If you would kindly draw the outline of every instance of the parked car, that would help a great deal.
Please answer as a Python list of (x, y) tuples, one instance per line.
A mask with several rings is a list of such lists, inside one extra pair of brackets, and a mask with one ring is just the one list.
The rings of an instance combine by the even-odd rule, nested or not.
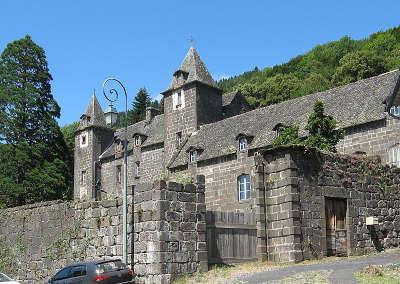
[(91, 284), (96, 283), (100, 284), (127, 283), (134, 283), (134, 278), (133, 271), (123, 264), (120, 259), (114, 259), (112, 260), (88, 261), (69, 265), (58, 271), (47, 283), (56, 284)]
[(19, 282), (14, 280), (3, 273), (0, 272), (0, 283), (3, 284), (19, 284)]

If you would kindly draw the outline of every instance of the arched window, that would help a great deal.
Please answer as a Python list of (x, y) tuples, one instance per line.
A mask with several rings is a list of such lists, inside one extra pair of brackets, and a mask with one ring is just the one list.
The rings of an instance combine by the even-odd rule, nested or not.
[(395, 166), (400, 167), (400, 145), (398, 144), (390, 148), (388, 152), (388, 163)]
[(242, 201), (250, 199), (250, 176), (246, 174), (245, 174), (238, 176), (238, 197), (239, 201)]

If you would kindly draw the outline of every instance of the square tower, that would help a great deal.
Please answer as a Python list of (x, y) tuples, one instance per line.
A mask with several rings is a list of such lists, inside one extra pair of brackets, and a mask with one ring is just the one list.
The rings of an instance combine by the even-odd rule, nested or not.
[(174, 74), (169, 89), (163, 92), (164, 100), (164, 125), (165, 129), (164, 136), (164, 164), (167, 168), (171, 159), (189, 136), (198, 129), (201, 125), (211, 123), (222, 119), (222, 91), (218, 87), (202, 61), (195, 48), (191, 47), (188, 52), (178, 70)]

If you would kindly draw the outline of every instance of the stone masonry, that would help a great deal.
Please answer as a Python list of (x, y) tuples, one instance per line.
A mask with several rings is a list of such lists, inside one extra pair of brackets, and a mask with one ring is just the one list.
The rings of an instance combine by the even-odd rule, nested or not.
[[(380, 251), (386, 248), (396, 247), (400, 246), (400, 173), (399, 168), (381, 164), (379, 158), (321, 153), (316, 150), (309, 150), (299, 147), (293, 147), (264, 152), (264, 158), (265, 172), (257, 175), (264, 178), (265, 185), (266, 215), (267, 228), (266, 235), (268, 258), (275, 261), (300, 261), (306, 259), (320, 258), (327, 255), (326, 217), (325, 212), (327, 198), (336, 198), (346, 202), (345, 222), (346, 239), (345, 254), (350, 255), (373, 251)], [(366, 226), (366, 218), (371, 216), (378, 218), (378, 225)]]
[[(117, 198), (99, 201), (69, 202), (53, 201), (0, 210), (0, 265), (6, 273), (26, 283), (36, 283), (47, 279), (62, 267), (68, 264), (84, 260), (97, 259), (122, 258), (122, 198)], [(167, 283), (181, 274), (207, 270), (207, 255), (205, 239), (204, 177), (198, 176), (195, 184), (185, 185), (160, 181), (153, 184), (141, 184), (136, 186), (135, 211), (132, 206), (132, 196), (128, 195), (128, 264), (133, 265), (132, 243), (133, 221), (135, 230), (134, 237), (134, 269), (142, 283)]]
[(197, 176), (196, 183), (184, 185), (172, 182), (166, 183), (162, 181), (155, 184), (151, 191), (136, 191), (135, 201), (135, 272), (147, 283), (168, 283), (181, 274), (190, 274), (197, 271), (203, 272), (208, 270), (208, 265), (206, 239), (206, 225), (205, 220), (206, 208), (204, 202), (204, 176)]

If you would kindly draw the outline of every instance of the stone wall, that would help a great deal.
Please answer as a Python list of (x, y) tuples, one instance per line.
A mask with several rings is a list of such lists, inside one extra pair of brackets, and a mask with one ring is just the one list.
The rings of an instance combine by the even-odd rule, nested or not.
[[(116, 200), (90, 201), (78, 203), (74, 202), (63, 202), (59, 201), (40, 203), (2, 210), (0, 224), (0, 236), (3, 247), (0, 258), (7, 259), (10, 265), (4, 262), (10, 274), (26, 283), (36, 283), (41, 280), (47, 279), (59, 269), (69, 263), (80, 261), (86, 259), (100, 259), (122, 256), (122, 199), (114, 199)], [(15, 240), (19, 241), (19, 247), (14, 247)], [(132, 225), (128, 225), (128, 232), (132, 230)], [(128, 223), (131, 224), (131, 217)]]
[[(36, 283), (47, 279), (59, 269), (67, 264), (84, 260), (122, 257), (122, 198), (115, 198), (101, 201), (69, 202), (54, 201), (0, 210), (0, 269), (25, 283)], [(133, 220), (136, 220), (134, 239), (135, 259), (137, 266), (134, 271), (142, 276), (141, 281), (146, 283), (165, 282), (182, 273), (190, 273), (207, 268), (207, 257), (205, 241), (204, 177), (198, 177), (196, 185), (190, 184), (184, 186), (174, 183), (156, 182), (154, 189), (152, 184), (136, 184), (135, 189), (135, 212), (132, 206), (132, 195), (128, 195), (128, 263), (133, 264), (132, 244)]]
[(346, 129), (346, 134), (343, 140), (338, 143), (337, 148), (338, 152), (346, 154), (353, 154), (357, 152), (364, 152), (368, 155), (379, 155), (384, 163), (388, 163), (388, 152), (391, 147), (398, 145), (400, 138), (400, 120), (387, 115), (386, 119), (356, 126), (352, 128)]
[(172, 182), (157, 182), (151, 191), (145, 190), (137, 190), (135, 197), (135, 262), (135, 272), (139, 275), (141, 280), (147, 283), (168, 283), (181, 274), (189, 274), (198, 271), (207, 271), (208, 265), (206, 239), (206, 227), (205, 218), (206, 208), (204, 202), (204, 176), (197, 176), (195, 184), (180, 184)]
[[(290, 148), (266, 152), (264, 156), (266, 167), (265, 175), (267, 214), (267, 241), (270, 260), (287, 261), (299, 261), (306, 259), (318, 258), (327, 255), (327, 246), (325, 204), (327, 198), (337, 198), (346, 201), (345, 224), (347, 249), (346, 254), (360, 254), (366, 251), (379, 251), (385, 248), (396, 247), (400, 244), (400, 169), (381, 164), (377, 158), (369, 158), (361, 156), (352, 156), (333, 154), (324, 154), (315, 150), (306, 150), (302, 148)], [(367, 216), (373, 216), (378, 218), (379, 225), (369, 226), (365, 225)]]

